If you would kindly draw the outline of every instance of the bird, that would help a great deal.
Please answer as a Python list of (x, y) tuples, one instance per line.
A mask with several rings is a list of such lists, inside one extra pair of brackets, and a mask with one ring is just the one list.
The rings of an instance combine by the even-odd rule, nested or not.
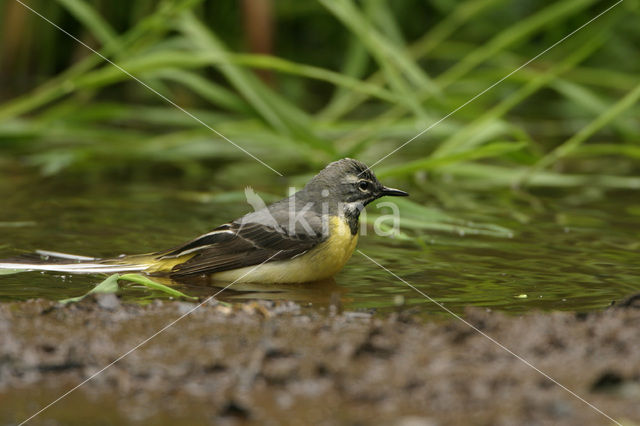
[(103, 259), (44, 251), (38, 251), (38, 259), (20, 258), (0, 260), (0, 269), (51, 271), (69, 273), (103, 273), (140, 272), (153, 276), (166, 276), (174, 280), (203, 276), (216, 281), (272, 284), (313, 282), (331, 278), (342, 269), (354, 252), (358, 239), (360, 214), (366, 205), (383, 196), (408, 196), (408, 192), (384, 186), (364, 163), (349, 157), (330, 163), (316, 175), (300, 190), (286, 198), (258, 209), (171, 249), (151, 253)]

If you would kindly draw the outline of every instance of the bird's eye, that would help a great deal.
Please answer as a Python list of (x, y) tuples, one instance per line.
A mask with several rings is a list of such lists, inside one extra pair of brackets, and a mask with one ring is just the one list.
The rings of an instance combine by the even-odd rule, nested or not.
[(362, 191), (364, 192), (369, 190), (370, 186), (370, 183), (367, 181), (363, 181), (365, 180), (358, 182), (358, 188)]

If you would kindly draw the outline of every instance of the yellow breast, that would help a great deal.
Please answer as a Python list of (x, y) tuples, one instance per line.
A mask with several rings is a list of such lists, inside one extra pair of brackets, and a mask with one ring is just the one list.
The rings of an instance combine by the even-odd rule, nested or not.
[(342, 218), (332, 217), (330, 221), (330, 229), (329, 238), (307, 252), (292, 259), (266, 263), (258, 267), (252, 266), (212, 274), (212, 279), (224, 281), (274, 283), (289, 283), (317, 281), (331, 277), (341, 270), (351, 256), (357, 244), (358, 235), (352, 235), (349, 226)]

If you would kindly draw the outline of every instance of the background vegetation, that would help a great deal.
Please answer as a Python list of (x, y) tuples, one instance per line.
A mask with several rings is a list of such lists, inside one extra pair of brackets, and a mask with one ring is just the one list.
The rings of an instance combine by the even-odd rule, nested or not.
[[(470, 0), (464, 1), (364, 0), (274, 1), (166, 1), (82, 0), (30, 1), (28, 5), (193, 115), (189, 116), (17, 2), (8, 0), (1, 3), (0, 132), (1, 165), (5, 171), (20, 163), (39, 169), (44, 176), (65, 173), (182, 178), (198, 182), (250, 173), (262, 176), (272, 173), (204, 125), (208, 125), (287, 176), (307, 174), (340, 157), (349, 156), (373, 163), (430, 126), (429, 130), (375, 167), (379, 176), (412, 179), (417, 186), (444, 179), (479, 188), (502, 186), (534, 186), (640, 188), (639, 169), (640, 26), (638, 1), (626, 0), (516, 73), (508, 74), (615, 3), (589, 0), (539, 1)], [(506, 79), (441, 122), (436, 122), (507, 75)]]

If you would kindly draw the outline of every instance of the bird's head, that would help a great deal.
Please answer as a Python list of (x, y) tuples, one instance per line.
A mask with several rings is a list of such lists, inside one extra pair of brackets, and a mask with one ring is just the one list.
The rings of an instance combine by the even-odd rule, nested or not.
[(361, 162), (350, 158), (346, 158), (331, 163), (316, 175), (305, 187), (306, 193), (313, 194), (314, 200), (326, 200), (331, 205), (341, 205), (345, 212), (359, 213), (367, 204), (383, 196), (408, 196), (409, 194), (400, 190), (384, 186), (367, 166)]

